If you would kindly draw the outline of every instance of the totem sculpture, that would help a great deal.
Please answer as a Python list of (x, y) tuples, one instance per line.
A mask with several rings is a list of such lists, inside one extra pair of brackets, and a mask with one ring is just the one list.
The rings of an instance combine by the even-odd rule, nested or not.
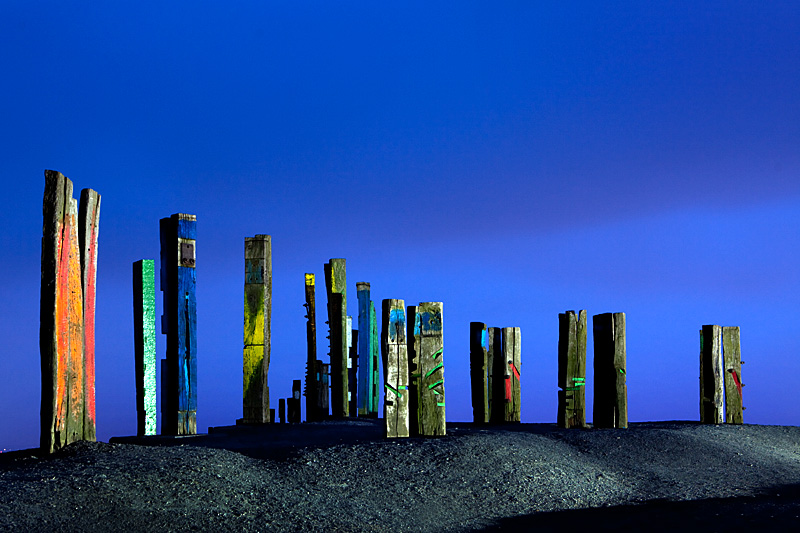
[(377, 352), (378, 348), (376, 336), (377, 330), (377, 323), (374, 306), (370, 298), (370, 283), (360, 282), (357, 285), (358, 309), (359, 307), (358, 321), (359, 331), (362, 332), (359, 337), (358, 416), (377, 418), (378, 414), (378, 375)]
[(599, 428), (627, 428), (628, 422), (627, 409), (625, 313), (605, 313), (593, 316), (594, 360), (594, 391), (593, 426)]
[(306, 370), (305, 390), (306, 402), (306, 420), (310, 422), (321, 419), (321, 407), (318, 401), (319, 394), (318, 387), (318, 380), (316, 340), (315, 283), (315, 275), (312, 273), (305, 273), (305, 303), (303, 304), (306, 310), (307, 353)]
[(404, 301), (396, 299), (384, 299), (382, 307), (382, 330), (381, 341), (385, 372), (385, 384), (384, 413), (387, 437), (409, 437), (408, 372), (408, 359), (406, 337), (406, 323)]
[(520, 373), (521, 369), (521, 335), (519, 327), (495, 328), (487, 328), (485, 323), (473, 322), (470, 325), (470, 363), (473, 421), (478, 424), (492, 423), (519, 422), (521, 409)]
[(521, 335), (519, 327), (507, 327), (501, 329), (502, 349), (500, 356), (494, 358), (495, 370), (494, 375), (503, 377), (502, 397), (495, 400), (503, 405), (503, 422), (521, 422), (521, 394), (520, 383), (521, 361)]
[(262, 424), (271, 422), (268, 377), (271, 343), (272, 273), (271, 238), (268, 234), (245, 238), (244, 324), (243, 377), (243, 418), (241, 422), (247, 424)]
[(137, 436), (156, 435), (157, 412), (156, 353), (155, 310), (155, 272), (154, 259), (145, 259), (133, 263), (134, 333), (137, 421)]
[(489, 422), (490, 390), (488, 384), (489, 378), (487, 344), (488, 333), (486, 324), (481, 322), (470, 322), (470, 364), (471, 394), (473, 414), (473, 422), (477, 424), (485, 424)]
[(96, 191), (89, 189), (82, 190), (79, 204), (73, 197), (73, 183), (58, 171), (45, 170), (40, 308), (40, 348), (42, 380), (40, 448), (48, 454), (76, 440), (96, 440), (95, 395), (95, 298), (100, 196)]
[(415, 314), (414, 339), (414, 353), (418, 361), (419, 375), (417, 417), (418, 432), (422, 436), (441, 436), (446, 435), (444, 377), (443, 352), (443, 302), (426, 302), (418, 304)]
[(739, 327), (723, 327), (716, 325), (704, 325), (700, 331), (701, 350), (700, 355), (700, 423), (719, 424), (724, 423), (743, 424), (742, 386), (741, 367), (740, 332)]
[(347, 363), (348, 355), (346, 324), (346, 261), (342, 258), (334, 258), (324, 265), (325, 277), (328, 300), (328, 316), (330, 348), (330, 368), (331, 410), (333, 418), (343, 418), (348, 416), (348, 367)]
[(166, 388), (162, 397), (163, 408), (162, 433), (169, 435), (183, 435), (196, 434), (197, 384), (197, 366), (196, 265), (195, 249), (196, 237), (196, 215), (179, 213), (160, 220), (161, 260), (161, 288), (164, 300), (161, 332), (167, 335)]
[(587, 315), (585, 310), (581, 310), (577, 315), (574, 311), (568, 311), (559, 315), (558, 374), (558, 384), (560, 388), (558, 395), (558, 412), (557, 421), (559, 426), (566, 428), (585, 427), (585, 388), (587, 325)]

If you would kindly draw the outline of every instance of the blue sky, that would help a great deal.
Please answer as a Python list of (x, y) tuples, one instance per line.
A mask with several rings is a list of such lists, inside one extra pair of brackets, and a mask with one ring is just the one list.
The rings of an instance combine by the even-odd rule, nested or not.
[[(142, 258), (158, 258), (158, 219), (179, 211), (198, 216), (198, 429), (229, 424), (241, 416), (243, 237), (272, 234), (274, 291), (271, 393), (273, 406), (305, 372), (304, 272), (315, 272), (321, 281), (324, 263), (334, 256), (348, 258), (349, 314), (356, 316), (355, 281), (371, 281), (372, 297), (444, 302), (448, 420), (469, 420), (468, 321), (522, 327), (522, 421), (555, 421), (558, 313), (571, 309), (627, 313), (629, 412), (631, 421), (698, 418), (698, 329), (705, 323), (741, 326), (746, 422), (800, 425), (790, 379), (800, 371), (798, 320), (800, 291), (800, 6), (795, 2), (622, 2), (388, 3), (360, 2), (139, 2), (136, 6), (5, 2), (0, 19), (0, 171), (7, 196), (2, 218), (0, 389), (0, 450), (37, 446), (40, 391), (38, 329), (43, 170), (54, 169), (102, 194), (97, 303), (97, 394), (99, 439), (136, 433), (130, 263)], [(327, 353), (326, 333), (319, 327), (318, 352)], [(325, 297), (319, 292), (317, 320), (322, 327)], [(590, 348), (587, 400), (592, 398)]]

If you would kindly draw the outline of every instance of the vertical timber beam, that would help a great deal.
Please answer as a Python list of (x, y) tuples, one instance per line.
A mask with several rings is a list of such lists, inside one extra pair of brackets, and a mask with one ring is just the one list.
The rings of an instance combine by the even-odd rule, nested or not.
[(308, 422), (319, 420), (318, 389), (317, 355), (316, 336), (315, 288), (315, 275), (312, 273), (305, 273), (305, 301), (304, 306), (306, 310), (307, 328), (307, 354), (305, 391), (306, 397), (306, 418)]
[(351, 329), (351, 337), (352, 341), (349, 350), (348, 369), (349, 403), (349, 417), (358, 417), (358, 405), (357, 401), (358, 395), (358, 372), (359, 362), (358, 355), (359, 331), (355, 329)]
[(419, 304), (416, 311), (414, 332), (416, 352), (419, 362), (420, 377), (418, 413), (417, 414), (420, 436), (442, 436), (446, 434), (445, 402), (443, 356), (443, 302), (426, 302)]
[(626, 363), (626, 325), (624, 313), (605, 313), (593, 316), (594, 360), (594, 391), (593, 426), (599, 428), (628, 428), (627, 406)]
[(270, 422), (270, 406), (268, 380), (271, 346), (272, 271), (271, 250), (271, 236), (263, 234), (245, 238), (244, 255), (245, 271), (244, 294), (243, 403), (243, 424), (262, 424)]
[(301, 380), (293, 380), (292, 397), (287, 400), (287, 417), (289, 423), (301, 423)]
[(144, 259), (133, 263), (134, 335), (136, 388), (137, 426), (137, 436), (156, 435), (157, 414), (156, 357), (155, 308), (155, 272), (154, 259)]
[(418, 346), (416, 342), (417, 338), (415, 333), (416, 327), (417, 306), (408, 306), (406, 316), (406, 337), (407, 343), (409, 398), (409, 430), (410, 436), (419, 436), (420, 434), (418, 419), (420, 386), (421, 377), (417, 349)]
[(337, 419), (347, 417), (348, 411), (348, 403), (347, 399), (348, 387), (347, 361), (348, 355), (346, 329), (346, 263), (344, 258), (334, 258), (324, 265), (328, 299), (328, 319), (330, 334), (330, 367), (331, 409), (332, 417)]
[(470, 322), (470, 361), (471, 395), (473, 414), (473, 423), (478, 424), (484, 424), (489, 422), (489, 394), (487, 360), (487, 327), (485, 323), (477, 322)]
[(58, 171), (46, 170), (43, 206), (43, 225), (40, 304), (40, 347), (42, 378), (42, 389), (40, 445), (44, 452), (49, 453), (77, 440), (95, 440), (94, 365), (94, 330), (95, 296), (100, 196), (90, 188), (82, 191), (79, 205), (73, 197), (73, 183)]
[(373, 350), (373, 344), (371, 313), (370, 284), (365, 281), (356, 283), (358, 303), (358, 330), (363, 333), (359, 336), (359, 371), (358, 382), (359, 386), (358, 395), (358, 415), (366, 417), (377, 417), (377, 411), (372, 409), (374, 390), (373, 375), (374, 371), (372, 354)]
[(384, 355), (385, 381), (384, 416), (386, 425), (386, 437), (390, 438), (399, 437), (409, 437), (408, 380), (408, 359), (406, 337), (405, 305), (403, 300), (395, 299), (384, 299), (382, 303), (382, 351)]
[(725, 372), (724, 373), (726, 406), (726, 423), (733, 424), (743, 424), (743, 404), (742, 393), (741, 366), (740, 327), (722, 327), (723, 356)]
[(700, 419), (701, 423), (714, 424), (721, 424), (725, 422), (724, 411), (725, 404), (724, 399), (723, 364), (722, 347), (722, 328), (717, 325), (703, 325), (700, 331), (701, 346), (700, 361)]
[(566, 428), (585, 427), (585, 377), (586, 363), (587, 317), (585, 309), (576, 314), (573, 310), (559, 315), (558, 376), (559, 393), (558, 412), (558, 426)]
[(168, 373), (167, 400), (169, 408), (166, 424), (162, 424), (165, 433), (177, 435), (196, 434), (197, 386), (197, 353), (196, 346), (197, 332), (196, 297), (196, 215), (178, 213), (160, 220), (162, 284), (161, 289), (164, 294), (164, 317), (161, 327), (167, 331), (167, 359)]
[(520, 422), (521, 406), (521, 393), (520, 384), (521, 362), (521, 332), (519, 327), (507, 327), (502, 329), (502, 347), (504, 368), (504, 422)]
[(505, 420), (505, 382), (504, 378), (505, 374), (502, 335), (502, 328), (490, 327), (487, 330), (487, 388), (489, 396), (488, 402), (490, 421), (493, 424), (502, 424)]
[(378, 418), (379, 394), (379, 386), (380, 382), (379, 369), (380, 348), (379, 333), (377, 327), (377, 317), (374, 302), (370, 301), (370, 330), (371, 340), (370, 344), (371, 352), (372, 369), (371, 390), (372, 388), (370, 409), (372, 418)]

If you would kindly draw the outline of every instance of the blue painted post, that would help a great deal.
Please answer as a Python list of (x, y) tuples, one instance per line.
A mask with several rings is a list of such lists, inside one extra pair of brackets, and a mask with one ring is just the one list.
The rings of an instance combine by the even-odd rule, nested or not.
[(358, 336), (359, 348), (358, 381), (358, 416), (377, 418), (377, 399), (375, 395), (375, 385), (374, 381), (375, 373), (373, 354), (374, 350), (373, 346), (372, 323), (372, 315), (374, 311), (370, 297), (370, 284), (366, 282), (356, 283), (358, 303), (358, 330), (362, 333)]
[(161, 252), (161, 287), (164, 299), (164, 314), (162, 318), (162, 333), (167, 334), (167, 356), (168, 378), (166, 395), (168, 404), (167, 419), (162, 422), (162, 433), (178, 435), (196, 434), (197, 386), (197, 354), (196, 347), (197, 331), (196, 308), (196, 259), (195, 254), (196, 232), (196, 215), (178, 213), (160, 220)]

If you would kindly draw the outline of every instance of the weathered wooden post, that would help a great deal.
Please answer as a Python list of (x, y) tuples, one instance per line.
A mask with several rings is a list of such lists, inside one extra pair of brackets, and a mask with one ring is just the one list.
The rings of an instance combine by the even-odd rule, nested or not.
[(196, 302), (196, 215), (179, 213), (160, 220), (161, 254), (161, 287), (164, 299), (162, 323), (162, 332), (167, 334), (167, 350), (168, 384), (165, 398), (168, 408), (166, 420), (162, 421), (162, 433), (179, 435), (196, 434), (197, 386), (197, 353), (196, 349), (197, 331)]
[(134, 337), (136, 389), (137, 423), (137, 436), (155, 435), (157, 430), (157, 404), (155, 322), (155, 272), (154, 259), (144, 259), (133, 263)]
[(344, 258), (334, 258), (324, 265), (328, 301), (328, 317), (330, 346), (331, 400), (332, 418), (345, 418), (348, 413), (348, 384), (347, 361), (348, 354), (346, 328), (346, 263)]
[(626, 363), (626, 326), (624, 313), (605, 313), (593, 316), (594, 362), (594, 391), (593, 426), (599, 428), (628, 428), (627, 406)]
[(324, 363), (320, 360), (317, 360), (317, 410), (318, 420), (327, 419), (330, 415), (330, 389), (329, 385), (330, 365)]
[(40, 347), (42, 378), (42, 395), (40, 445), (42, 450), (49, 453), (77, 440), (95, 440), (95, 371), (94, 360), (95, 332), (94, 328), (97, 251), (99, 224), (100, 195), (90, 189), (83, 189), (79, 204), (73, 197), (73, 183), (58, 171), (46, 170), (43, 206), (43, 225), (40, 310)]
[(744, 385), (741, 380), (741, 368), (740, 331), (739, 327), (723, 327), (722, 332), (723, 356), (725, 372), (724, 372), (726, 404), (726, 423), (735, 424), (743, 424), (742, 388)]
[(717, 325), (703, 325), (700, 331), (700, 341), (701, 345), (700, 358), (700, 423), (717, 424), (724, 424), (724, 394), (722, 340), (722, 328)]
[(293, 380), (292, 397), (287, 400), (288, 420), (289, 423), (301, 423), (301, 380)]
[(408, 306), (406, 314), (406, 334), (408, 361), (408, 381), (409, 387), (408, 394), (409, 400), (408, 404), (409, 408), (409, 430), (410, 436), (416, 436), (420, 435), (418, 419), (421, 374), (420, 373), (415, 331), (416, 325), (417, 306)]
[(375, 379), (377, 368), (374, 363), (375, 341), (372, 333), (374, 306), (370, 297), (370, 284), (366, 282), (357, 282), (358, 310), (358, 328), (362, 333), (359, 337), (359, 373), (358, 382), (359, 386), (358, 397), (358, 416), (378, 417), (377, 409), (378, 403)]
[(504, 422), (521, 422), (521, 389), (520, 385), (521, 361), (521, 332), (519, 327), (507, 327), (502, 329), (502, 365), (504, 380), (504, 393), (503, 397), (504, 411)]
[(358, 405), (357, 401), (358, 395), (358, 357), (359, 331), (351, 329), (351, 342), (349, 350), (348, 367), (349, 404), (349, 417), (358, 417)]
[(502, 328), (490, 327), (487, 330), (487, 380), (489, 419), (492, 424), (501, 424), (505, 422), (505, 369), (503, 365), (504, 358), (503, 351)]
[(488, 378), (489, 374), (487, 366), (487, 350), (488, 334), (486, 324), (481, 322), (470, 322), (470, 361), (471, 395), (473, 414), (473, 423), (482, 424), (488, 423), (490, 419)]
[(280, 397), (279, 402), (279, 423), (285, 423), (286, 421), (286, 399)]
[(384, 299), (382, 303), (382, 352), (384, 356), (386, 374), (384, 406), (384, 415), (386, 426), (386, 437), (409, 437), (408, 380), (408, 359), (406, 337), (406, 322), (404, 301), (396, 299)]
[(420, 436), (441, 436), (446, 434), (444, 378), (443, 357), (443, 302), (426, 302), (419, 304), (416, 311), (414, 332), (416, 355), (419, 360), (419, 370), (421, 375), (419, 387), (419, 400), (417, 416)]
[(306, 309), (307, 329), (307, 352), (306, 375), (305, 391), (306, 399), (306, 418), (309, 422), (318, 420), (320, 418), (318, 400), (319, 395), (317, 378), (318, 374), (317, 369), (316, 330), (315, 295), (315, 275), (312, 273), (305, 273), (305, 301), (304, 306)]
[(241, 422), (245, 424), (262, 424), (270, 422), (270, 406), (268, 380), (271, 346), (272, 273), (271, 236), (262, 234), (245, 238), (244, 324), (243, 377), (243, 417)]
[(558, 351), (559, 383), (558, 426), (567, 428), (585, 427), (585, 376), (586, 364), (587, 316), (585, 310), (580, 310), (577, 316), (573, 310), (559, 315), (559, 340)]

